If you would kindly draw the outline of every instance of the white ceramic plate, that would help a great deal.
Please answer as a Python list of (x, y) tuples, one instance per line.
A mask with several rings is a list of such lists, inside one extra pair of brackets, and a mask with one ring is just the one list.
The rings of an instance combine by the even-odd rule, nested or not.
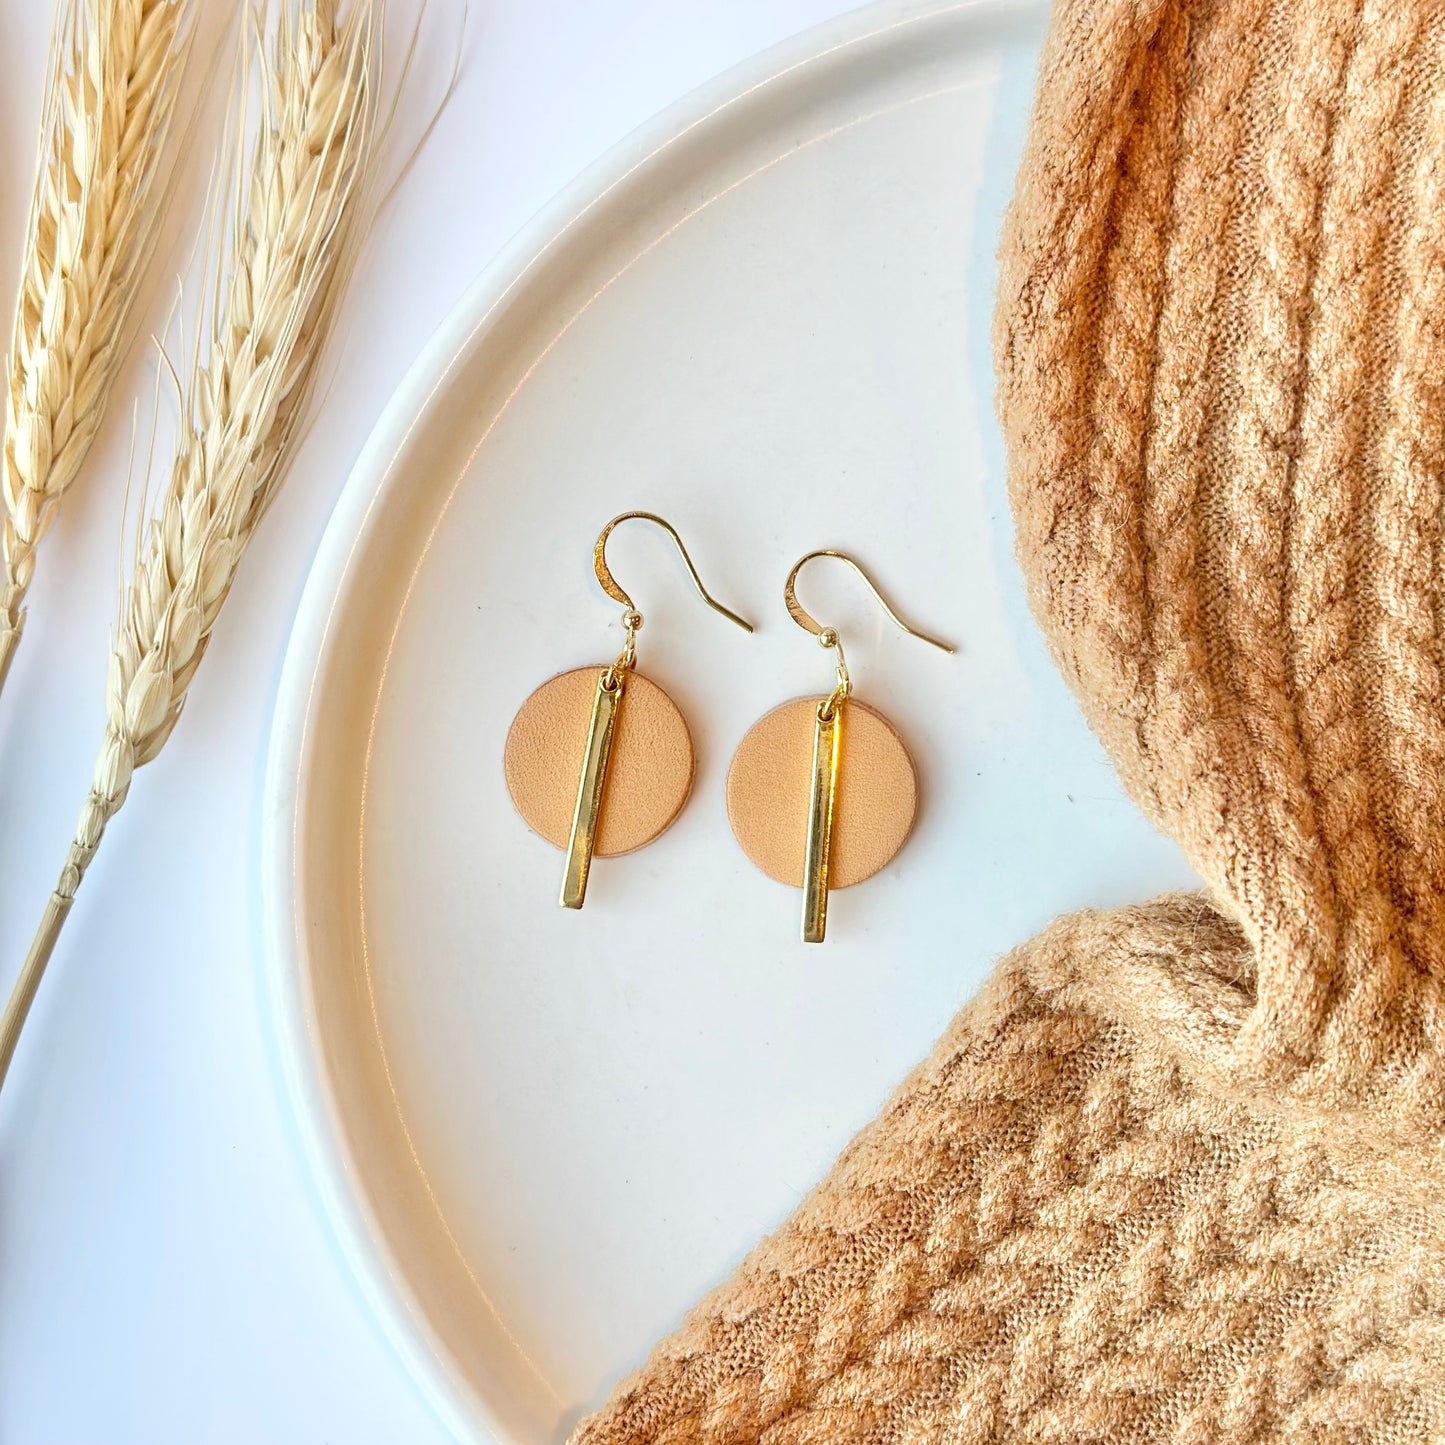
[[(325, 538), (299, 612), (280, 696), (268, 785), (266, 886), (274, 986), (291, 1084), (325, 1203), (378, 1315), (459, 1437), (554, 1441), (763, 1235), (779, 1224), (983, 980), (996, 956), (1065, 908), (1132, 900), (1191, 879), (1179, 856), (1129, 806), (1044, 654), (1012, 563), (988, 346), (997, 230), (1022, 142), (1043, 15), (1036, 7), (884, 3), (795, 41), (682, 103), (592, 169), (485, 274), (416, 365), (361, 456)], [(843, 569), (809, 568), (799, 589), (806, 606), (842, 630), (859, 695), (891, 716), (916, 757), (924, 800), (915, 836), (882, 875), (834, 897), (825, 946), (798, 943), (799, 896), (751, 869), (729, 834), (721, 788), (731, 751), (753, 720), (782, 700), (829, 685), (828, 659), (784, 614), (780, 587), (793, 560), (820, 545), (855, 550), (905, 615), (961, 645), (952, 659), (893, 631)], [(659, 511), (681, 530), (710, 589), (759, 625), (750, 638), (701, 607), (662, 535), (635, 524), (615, 533), (608, 558), (646, 616), (640, 661), (690, 719), (698, 763), (692, 800), (675, 826), (645, 851), (596, 864), (583, 913), (556, 907), (562, 856), (525, 830), (503, 787), (502, 746), (515, 708), (547, 676), (616, 654), (619, 610), (592, 580), (590, 545), (607, 518), (633, 507)]]

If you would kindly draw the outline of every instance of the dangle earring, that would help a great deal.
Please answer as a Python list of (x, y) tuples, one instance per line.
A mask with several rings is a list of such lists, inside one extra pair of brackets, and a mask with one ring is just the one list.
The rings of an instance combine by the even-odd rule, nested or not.
[(625, 854), (655, 840), (676, 818), (690, 793), (695, 765), (691, 737), (683, 715), (663, 689), (636, 670), (636, 635), (644, 621), (631, 599), (617, 584), (604, 557), (607, 540), (619, 523), (637, 518), (661, 527), (677, 546), (695, 589), (709, 607), (750, 633), (751, 624), (709, 596), (676, 530), (661, 517), (637, 510), (611, 519), (594, 546), (594, 571), (604, 592), (624, 607), (625, 644), (615, 662), (566, 671), (540, 686), (522, 705), (509, 731), (504, 754), (505, 781), (517, 810), (532, 830), (567, 853), (559, 903), (574, 910), (583, 906), (592, 858)]
[(893, 725), (881, 713), (856, 700), (838, 632), (817, 622), (796, 600), (796, 580), (805, 564), (817, 557), (833, 557), (849, 565), (863, 580), (890, 619), (906, 633), (951, 654), (955, 647), (905, 624), (855, 559), (837, 550), (823, 549), (806, 554), (793, 568), (784, 587), (784, 601), (791, 618), (836, 655), (835, 685), (828, 696), (796, 698), (765, 715), (745, 734), (730, 765), (726, 788), (729, 819), (742, 850), (768, 876), (804, 891), (802, 937), (808, 944), (825, 940), (829, 890), (851, 886), (876, 874), (899, 852), (910, 834), (917, 811), (917, 781), (913, 762)]

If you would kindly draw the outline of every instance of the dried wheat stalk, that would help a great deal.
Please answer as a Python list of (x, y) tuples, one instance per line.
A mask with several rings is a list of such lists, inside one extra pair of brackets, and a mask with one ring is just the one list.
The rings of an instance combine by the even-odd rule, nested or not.
[(33, 574), (35, 550), (60, 497), (73, 482), (96, 433), (125, 350), (127, 323), (155, 232), (165, 186), (166, 141), (193, 32), (189, 19), (196, 0), (65, 0), (57, 22), (10, 354), (0, 488), (7, 516), (0, 534), (5, 580), (0, 592), (0, 688), (3, 684), (25, 620), (24, 599)]
[(174, 452), (125, 591), (109, 669), (106, 731), (68, 856), (0, 1025), (0, 1081), (73, 898), (108, 823), (125, 801), (133, 771), (158, 755), (176, 722), (247, 543), (284, 477), (317, 376), (318, 363), (373, 208), (381, 0), (357, 0), (344, 23), (337, 19), (335, 0), (300, 0), (282, 10), (270, 63), (256, 42), (263, 100), (257, 135), (245, 164), (238, 163), (229, 200), (234, 218), (212, 264), (210, 317), (189, 378)]

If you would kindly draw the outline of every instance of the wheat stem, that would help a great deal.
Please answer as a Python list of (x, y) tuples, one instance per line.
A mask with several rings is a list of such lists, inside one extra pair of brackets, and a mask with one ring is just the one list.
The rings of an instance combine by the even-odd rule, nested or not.
[[(173, 730), (248, 541), (284, 478), (315, 383), (319, 362), (372, 210), (380, 0), (357, 0), (344, 24), (337, 21), (334, 0), (302, 0), (281, 12), (270, 65), (257, 41), (262, 110), (247, 160), (242, 161), (239, 139), (229, 199), (232, 221), (210, 260), (206, 338), (193, 359), (173, 453), (124, 594), (109, 666), (106, 730), (67, 858), (0, 1028), (0, 1081), (64, 919), (110, 820), (125, 802), (133, 771), (157, 756)], [(233, 138), (246, 128), (233, 116)]]
[(53, 894), (48, 901), (39, 926), (0, 1022), (0, 1084), (4, 1080), (44, 972), (71, 907), (72, 899)]

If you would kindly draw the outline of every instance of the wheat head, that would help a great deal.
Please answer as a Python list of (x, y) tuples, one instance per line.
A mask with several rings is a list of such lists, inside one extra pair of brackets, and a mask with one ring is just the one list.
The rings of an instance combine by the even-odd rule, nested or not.
[(36, 548), (60, 497), (72, 483), (96, 434), (124, 352), (129, 317), (154, 236), (165, 179), (166, 141), (192, 33), (189, 21), (195, 0), (65, 0), (52, 40), (52, 60), (9, 358), (0, 488), (6, 514), (0, 537), (5, 582), (0, 590), (0, 687), (24, 624), (24, 599), (33, 574)]
[(169, 738), (249, 540), (285, 475), (340, 300), (373, 210), (380, 0), (357, 0), (342, 24), (333, 0), (302, 0), (282, 10), (269, 64), (257, 41), (263, 102), (248, 162), (237, 164), (229, 198), (233, 220), (211, 261), (209, 322), (190, 369), (175, 446), (124, 593), (109, 665), (106, 731), (68, 856), (0, 1029), (0, 1081), (63, 920), (108, 823), (126, 799), (133, 771), (155, 757)]

